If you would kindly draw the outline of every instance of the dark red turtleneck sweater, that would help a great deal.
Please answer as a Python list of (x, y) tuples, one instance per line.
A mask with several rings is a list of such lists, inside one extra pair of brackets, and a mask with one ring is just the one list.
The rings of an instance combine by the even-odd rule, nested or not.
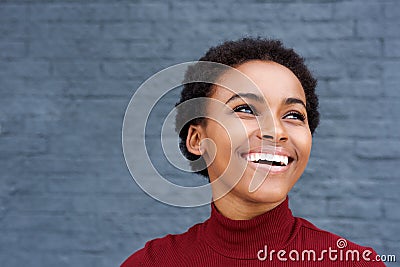
[(170, 235), (147, 242), (145, 247), (133, 254), (120, 267), (178, 267), (182, 266), (199, 267), (220, 266), (224, 267), (245, 266), (251, 267), (260, 266), (282, 267), (295, 266), (322, 266), (326, 267), (335, 266), (351, 266), (355, 267), (368, 266), (374, 267), (385, 266), (382, 262), (376, 260), (376, 253), (370, 248), (360, 246), (331, 233), (319, 229), (309, 222), (301, 218), (293, 217), (288, 205), (288, 199), (272, 210), (249, 220), (232, 220), (225, 217), (218, 212), (213, 204), (210, 218), (203, 223), (193, 226), (185, 233), (177, 235)]

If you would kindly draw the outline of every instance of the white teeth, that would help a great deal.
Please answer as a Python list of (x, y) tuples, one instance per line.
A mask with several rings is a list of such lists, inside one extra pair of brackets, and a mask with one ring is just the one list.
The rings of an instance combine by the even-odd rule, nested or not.
[(280, 155), (276, 155), (263, 153), (250, 153), (252, 154), (247, 154), (247, 155), (246, 159), (249, 161), (257, 161), (262, 160), (279, 162), (284, 163), (282, 164), (287, 165), (289, 160), (287, 156)]
[(260, 159), (263, 160), (272, 161), (273, 159), (273, 155), (269, 154), (260, 154)]
[(288, 157), (286, 156), (281, 156), (281, 162), (285, 165), (289, 164), (288, 163)]

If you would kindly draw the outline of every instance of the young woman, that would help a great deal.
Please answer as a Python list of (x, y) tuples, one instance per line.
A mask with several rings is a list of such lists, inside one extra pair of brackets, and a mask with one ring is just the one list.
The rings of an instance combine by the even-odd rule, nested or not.
[[(336, 235), (317, 228), (308, 221), (293, 216), (288, 206), (288, 194), (305, 169), (310, 155), (313, 134), (319, 122), (318, 99), (315, 93), (316, 82), (300, 57), (291, 49), (287, 49), (277, 40), (244, 38), (237, 41), (230, 41), (210, 49), (200, 61), (215, 62), (232, 67), (250, 80), (257, 89), (241, 84), (230, 71), (216, 75), (216, 84), (206, 83), (189, 83), (184, 86), (179, 104), (195, 98), (206, 97), (213, 101), (203, 107), (208, 117), (201, 117), (187, 121), (187, 110), (178, 106), (177, 125), (185, 125), (178, 133), (181, 140), (180, 147), (184, 155), (190, 160), (202, 159), (208, 168), (197, 172), (207, 177), (212, 184), (213, 196), (210, 218), (203, 223), (195, 225), (183, 234), (167, 236), (147, 242), (144, 248), (133, 254), (123, 263), (121, 267), (146, 266), (311, 266), (384, 266), (372, 249), (355, 244)], [(199, 74), (199, 69), (193, 68), (186, 73), (187, 81)], [(219, 80), (232, 85), (233, 89), (218, 85)], [(214, 103), (223, 103), (224, 108), (219, 108)], [(228, 193), (221, 194), (228, 187)]]

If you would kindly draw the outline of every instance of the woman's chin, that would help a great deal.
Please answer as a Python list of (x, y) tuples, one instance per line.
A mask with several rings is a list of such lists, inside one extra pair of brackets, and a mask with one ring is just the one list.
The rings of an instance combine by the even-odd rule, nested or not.
[(256, 191), (249, 193), (249, 196), (253, 202), (262, 203), (275, 203), (280, 202), (285, 199), (289, 191), (288, 189), (284, 188), (265, 188), (264, 186), (260, 186)]

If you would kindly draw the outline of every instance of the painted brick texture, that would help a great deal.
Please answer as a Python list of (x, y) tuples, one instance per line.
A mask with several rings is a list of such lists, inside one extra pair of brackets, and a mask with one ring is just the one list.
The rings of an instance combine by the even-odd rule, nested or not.
[[(312, 154), (306, 171), (291, 193), (291, 205), (295, 215), (305, 217), (318, 226), (341, 235), (354, 242), (373, 247), (381, 254), (395, 254), (400, 261), (400, 177), (397, 169), (400, 162), (400, 15), (400, 3), (395, 0), (374, 1), (352, 0), (277, 1), (241, 0), (199, 1), (172, 0), (162, 1), (51, 0), (35, 1), (0, 1), (0, 266), (118, 266), (129, 255), (150, 239), (172, 233), (182, 232), (195, 223), (205, 220), (209, 214), (209, 206), (187, 209), (168, 206), (150, 198), (135, 183), (125, 165), (121, 144), (121, 130), (125, 109), (136, 88), (154, 73), (176, 63), (198, 59), (209, 47), (225, 40), (251, 35), (278, 38), (304, 56), (319, 82), (317, 90), (320, 97), (321, 123), (314, 136)], [(198, 183), (202, 177), (175, 172), (162, 160), (156, 159), (156, 166), (178, 183)], [(165, 102), (149, 128), (154, 131), (164, 113), (178, 100), (173, 95)], [(157, 143), (157, 133), (149, 131), (149, 141)], [(149, 153), (157, 153), (157, 147), (151, 147)]]

